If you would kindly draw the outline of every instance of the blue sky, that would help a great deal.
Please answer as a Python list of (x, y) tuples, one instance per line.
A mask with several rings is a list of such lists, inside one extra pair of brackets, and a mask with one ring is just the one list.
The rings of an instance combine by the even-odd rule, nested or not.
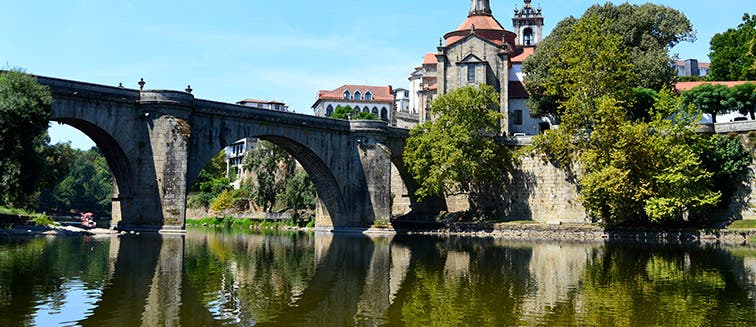
[[(126, 87), (137, 88), (136, 82), (143, 77), (147, 88), (183, 90), (190, 83), (197, 98), (228, 102), (249, 98), (285, 101), (295, 112), (308, 113), (319, 89), (334, 89), (344, 84), (390, 85), (407, 88), (407, 77), (426, 52), (434, 51), (441, 36), (457, 27), (466, 17), (470, 4), (469, 0), (297, 1), (248, 0), (244, 1), (143, 1), (139, 0), (103, 1), (90, 0), (26, 1), (0, 0), (0, 62), (6, 67), (24, 68), (29, 73), (109, 85), (123, 83)], [(744, 12), (756, 13), (753, 0), (721, 0), (716, 2), (697, 0), (673, 0), (669, 1), (650, 1), (678, 9), (688, 16), (697, 32), (698, 42), (680, 45), (672, 50), (683, 58), (696, 58), (707, 61), (709, 39), (715, 34), (738, 25)], [(590, 5), (601, 2), (594, 0), (541, 0), (547, 32), (560, 20), (571, 15), (580, 16)], [(53, 124), (50, 133), (54, 142), (71, 141), (75, 147), (88, 148), (94, 144), (73, 129)], [(506, 28), (510, 28), (514, 5), (522, 6), (522, 0), (490, 0), (494, 15)], [(628, 1), (637, 4), (649, 1)]]

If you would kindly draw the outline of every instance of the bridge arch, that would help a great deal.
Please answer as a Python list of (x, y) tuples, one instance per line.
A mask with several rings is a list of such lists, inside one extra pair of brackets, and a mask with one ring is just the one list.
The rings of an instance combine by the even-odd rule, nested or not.
[[(312, 181), (316, 190), (318, 198), (322, 203), (328, 213), (328, 218), (333, 225), (333, 217), (343, 217), (347, 212), (339, 185), (331, 169), (321, 157), (314, 151), (305, 145), (291, 138), (279, 135), (269, 134), (247, 133), (242, 135), (246, 135), (239, 138), (249, 137), (270, 142), (280, 147), (295, 159), (304, 169)], [(191, 187), (191, 185), (198, 175), (200, 171), (211, 159), (215, 155), (226, 147), (230, 143), (213, 149), (204, 153), (199, 154), (201, 164), (194, 166), (200, 168), (189, 171), (187, 187)]]
[(112, 198), (127, 198), (133, 195), (132, 170), (127, 156), (118, 141), (108, 132), (89, 121), (80, 118), (64, 117), (53, 117), (51, 121), (68, 125), (80, 131), (86, 135), (94, 142), (105, 158), (113, 178), (114, 193)]

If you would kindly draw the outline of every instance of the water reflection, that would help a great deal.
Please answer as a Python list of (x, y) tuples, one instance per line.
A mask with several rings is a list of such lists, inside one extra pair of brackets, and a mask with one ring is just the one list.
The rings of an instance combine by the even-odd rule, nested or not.
[(291, 233), (263, 234), (193, 230), (185, 236), (133, 236), (102, 239), (79, 238), (0, 240), (0, 325), (164, 326), (255, 325), (375, 325), (589, 325), (756, 325), (756, 251), (750, 248), (688, 247), (634, 247), (616, 245), (505, 241), (496, 239), (422, 237), (369, 237), (358, 235)]

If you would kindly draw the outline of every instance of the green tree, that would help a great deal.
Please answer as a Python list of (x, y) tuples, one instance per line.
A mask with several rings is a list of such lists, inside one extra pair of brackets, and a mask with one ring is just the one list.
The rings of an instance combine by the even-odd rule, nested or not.
[(292, 177), (287, 179), (285, 187), (283, 191), (280, 195), (279, 201), (285, 204), (288, 208), (296, 211), (301, 210), (309, 209), (311, 210), (315, 208), (316, 196), (314, 185), (308, 175), (303, 169), (298, 168)]
[(373, 113), (367, 112), (358, 112), (353, 118), (353, 119), (358, 120), (377, 120), (379, 119), (377, 115)]
[(106, 214), (110, 213), (111, 200), (113, 193), (112, 175), (105, 159), (96, 147), (86, 151), (77, 151), (76, 155), (67, 174), (55, 186), (50, 197), (50, 202), (44, 205), (43, 209), (55, 211), (89, 211), (99, 214)]
[(460, 192), (469, 192), (471, 210), (482, 217), (489, 218), (494, 214), (494, 208), (489, 207), (490, 201), (486, 201), (485, 197), (492, 194), (492, 189), (501, 185), (503, 178), (511, 164), (511, 153), (507, 146), (497, 138), (501, 115), (498, 110), (499, 104), (498, 94), (490, 85), (464, 87), (438, 97), (431, 105), (431, 112), (439, 118), (417, 126), (411, 130), (404, 153), (404, 161), (419, 186), (417, 193), (418, 197), (451, 195)]
[(639, 120), (648, 122), (650, 119), (650, 113), (655, 103), (658, 96), (658, 92), (647, 88), (637, 87), (632, 89), (633, 98), (631, 110), (629, 114), (629, 118), (634, 121)]
[[(226, 165), (225, 150), (218, 153), (214, 156), (200, 172), (196, 178), (192, 186), (192, 191), (196, 192), (200, 191), (202, 184), (215, 180), (226, 177)], [(219, 191), (216, 195), (221, 193)]]
[(629, 55), (625, 59), (630, 68), (627, 78), (622, 81), (628, 90), (634, 87), (642, 87), (655, 90), (670, 86), (675, 79), (675, 71), (670, 65), (669, 49), (683, 41), (695, 40), (691, 24), (684, 14), (674, 9), (664, 6), (652, 4), (636, 5), (626, 4), (616, 5), (608, 4), (591, 6), (580, 19), (569, 17), (558, 23), (550, 35), (540, 44), (535, 53), (526, 60), (522, 69), (526, 74), (525, 86), (531, 94), (527, 107), (536, 116), (549, 117), (558, 123), (562, 115), (558, 104), (568, 97), (560, 92), (548, 92), (550, 84), (558, 84), (562, 77), (556, 77), (550, 74), (551, 69), (564, 67), (565, 63), (563, 57), (570, 56), (584, 57), (578, 48), (572, 47), (573, 52), (565, 53), (560, 51), (566, 49), (562, 44), (572, 33), (572, 26), (584, 19), (594, 19), (599, 21), (599, 34), (616, 35), (618, 43), (614, 47), (606, 50), (618, 50)]
[(351, 118), (355, 113), (353, 109), (349, 106), (344, 106), (338, 105), (334, 110), (333, 115), (332, 113), (331, 118), (339, 119), (343, 119), (347, 120)]
[(731, 94), (730, 90), (727, 86), (719, 84), (703, 84), (683, 93), (684, 97), (685, 103), (693, 106), (697, 109), (712, 116), (712, 122), (717, 123), (716, 116), (720, 114), (728, 113), (731, 109)]
[(751, 120), (756, 120), (756, 116), (754, 113), (754, 109), (756, 106), (756, 84), (750, 83), (745, 83), (743, 84), (737, 85), (731, 88), (731, 104), (730, 102), (731, 107), (736, 108), (741, 114), (750, 116)]
[(243, 169), (249, 171), (254, 171), (256, 174), (256, 188), (254, 198), (256, 203), (262, 207), (264, 211), (268, 212), (272, 210), (276, 203), (277, 195), (283, 191), (285, 184), (285, 180), (293, 173), (295, 166), (293, 158), (281, 148), (270, 142), (260, 140), (254, 149), (246, 154), (243, 161)]
[(33, 203), (33, 195), (42, 176), (39, 172), (44, 164), (38, 153), (38, 149), (45, 144), (45, 132), (47, 128), (53, 101), (48, 88), (38, 84), (34, 77), (18, 71), (1, 71), (0, 76), (0, 205), (15, 207), (31, 207)]
[(709, 79), (715, 81), (728, 81), (751, 80), (756, 79), (756, 58), (750, 49), (756, 41), (756, 15), (749, 15), (747, 12), (743, 17), (743, 22), (736, 28), (731, 28), (724, 32), (714, 35), (711, 40), (710, 45), (711, 52), (710, 53), (711, 65), (709, 73)]
[(343, 119), (348, 120), (377, 120), (378, 116), (374, 114), (369, 112), (365, 112), (357, 111), (353, 109), (349, 106), (344, 106), (338, 105), (331, 116), (331, 118)]

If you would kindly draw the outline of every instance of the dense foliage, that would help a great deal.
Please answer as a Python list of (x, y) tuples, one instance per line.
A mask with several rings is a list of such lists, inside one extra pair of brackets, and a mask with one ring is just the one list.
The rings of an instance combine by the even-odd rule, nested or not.
[(342, 106), (340, 105), (335, 108), (331, 118), (343, 119), (348, 120), (377, 120), (378, 116), (372, 113), (368, 112), (357, 111), (351, 108), (351, 106)]
[(38, 149), (45, 144), (45, 135), (52, 106), (52, 98), (49, 91), (46, 87), (39, 85), (34, 77), (17, 71), (2, 71), (0, 75), (0, 205), (31, 208), (34, 203), (34, 195), (41, 177), (39, 173), (42, 169), (43, 161), (39, 156)]
[[(112, 175), (105, 159), (96, 147), (85, 151), (70, 148), (70, 144), (58, 144), (47, 147), (45, 161), (46, 175), (56, 176), (41, 189), (38, 202), (38, 211), (64, 213), (75, 211), (80, 212), (88, 211), (100, 215), (108, 215), (111, 210), (111, 200), (113, 193), (113, 186)], [(60, 175), (51, 175), (55, 173)]]
[(744, 115), (749, 115), (751, 119), (755, 119), (754, 112), (754, 106), (756, 106), (756, 85), (752, 83), (744, 83), (731, 87), (721, 84), (703, 84), (695, 87), (683, 93), (685, 104), (694, 106), (698, 110), (704, 113), (710, 114), (714, 123), (716, 123), (717, 115), (728, 113), (732, 111), (737, 111)]
[(727, 154), (715, 149), (723, 141), (694, 133), (701, 115), (696, 106), (686, 106), (683, 99), (662, 88), (660, 92), (638, 88), (626, 82), (636, 77), (635, 66), (628, 64), (629, 53), (620, 46), (620, 36), (605, 28), (600, 18), (587, 15), (571, 25), (570, 29), (554, 47), (560, 64), (550, 68), (549, 73), (555, 80), (543, 84), (543, 93), (549, 95), (558, 95), (556, 103), (560, 111), (561, 123), (557, 129), (548, 131), (534, 140), (536, 149), (561, 166), (573, 172), (580, 186), (580, 198), (592, 216), (609, 224), (633, 222), (675, 223), (705, 217), (706, 212), (722, 202), (725, 182), (716, 181), (716, 167), (732, 165), (734, 174), (727, 173), (721, 176), (723, 180), (745, 172), (741, 169), (751, 163), (751, 156), (737, 142)]
[[(628, 4), (615, 5), (608, 3), (590, 7), (580, 19), (569, 17), (558, 23), (550, 35), (543, 40), (534, 54), (527, 59), (523, 66), (523, 70), (526, 74), (525, 85), (531, 96), (528, 102), (528, 107), (533, 116), (548, 117), (558, 124), (563, 113), (560, 104), (570, 98), (557, 87), (561, 82), (570, 80), (570, 76), (554, 75), (552, 71), (576, 64), (588, 65), (592, 63), (627, 66), (616, 72), (626, 75), (605, 86), (615, 91), (621, 91), (626, 93), (634, 87), (642, 87), (653, 90), (669, 87), (675, 79), (675, 72), (667, 51), (680, 42), (694, 39), (691, 23), (681, 12), (665, 6), (653, 4), (636, 5)], [(613, 47), (604, 49), (606, 52), (616, 51), (624, 56), (616, 58), (622, 62), (606, 62), (602, 59), (585, 55), (579, 43), (569, 47), (571, 52), (564, 52), (566, 43), (577, 41), (575, 37), (584, 33), (573, 33), (574, 26), (579, 22), (587, 19), (592, 20), (600, 26), (598, 33), (611, 40), (606, 44)], [(599, 66), (599, 71), (610, 74), (610, 79), (617, 75)], [(591, 43), (585, 43), (584, 47), (591, 48)], [(587, 64), (578, 61), (590, 59)], [(601, 94), (608, 90), (595, 90)], [(629, 98), (617, 98), (624, 101)]]
[(711, 67), (708, 75), (710, 80), (717, 81), (728, 81), (751, 80), (756, 79), (756, 56), (753, 51), (756, 46), (756, 15), (749, 15), (747, 12), (743, 17), (743, 22), (736, 28), (732, 28), (722, 33), (717, 34), (712, 38), (710, 43), (711, 49), (710, 57), (711, 61)]
[(491, 201), (486, 201), (485, 197), (495, 195), (495, 189), (501, 185), (510, 165), (512, 155), (508, 147), (500, 140), (495, 139), (500, 129), (499, 97), (496, 91), (490, 86), (482, 84), (476, 87), (472, 86), (464, 87), (438, 97), (431, 105), (431, 113), (438, 118), (417, 126), (411, 130), (404, 153), (404, 161), (419, 186), (417, 193), (418, 197), (435, 196), (444, 196), (462, 192), (470, 194), (471, 211), (483, 217), (495, 216), (495, 208), (489, 207)]
[[(217, 213), (232, 211), (241, 212), (258, 210), (264, 212), (270, 212), (275, 209), (296, 211), (305, 210), (311, 210), (315, 208), (316, 196), (314, 185), (307, 174), (286, 151), (272, 143), (260, 140), (252, 150), (245, 155), (242, 164), (242, 169), (231, 178), (226, 176), (225, 159), (225, 150), (216, 155), (200, 174), (193, 186), (192, 191), (187, 200), (188, 208), (205, 208)], [(235, 189), (229, 182), (239, 182), (239, 187)]]

